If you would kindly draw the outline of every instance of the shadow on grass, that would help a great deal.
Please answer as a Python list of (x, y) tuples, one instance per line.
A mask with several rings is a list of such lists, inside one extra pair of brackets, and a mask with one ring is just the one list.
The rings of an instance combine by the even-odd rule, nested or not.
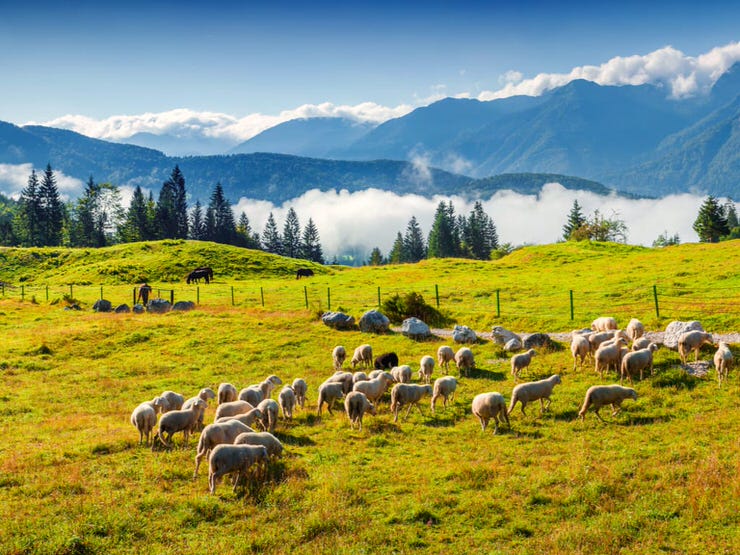
[[(491, 371), (477, 368), (470, 371), (467, 378), (480, 379), (487, 379), (493, 381), (504, 381), (506, 378), (506, 373), (497, 371)], [(467, 376), (460, 376), (460, 379), (465, 379)]]
[(293, 446), (311, 446), (315, 445), (315, 441), (307, 437), (299, 436), (291, 436), (284, 432), (275, 432), (274, 434), (283, 444)]

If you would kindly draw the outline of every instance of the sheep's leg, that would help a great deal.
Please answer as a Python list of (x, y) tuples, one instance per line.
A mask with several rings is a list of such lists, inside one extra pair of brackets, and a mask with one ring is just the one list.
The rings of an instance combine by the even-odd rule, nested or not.
[(481, 425), (482, 431), (485, 431), (486, 427), (488, 423), (488, 419), (486, 419), (482, 417), (478, 416)]
[(526, 416), (525, 408), (526, 404), (526, 401), (520, 400), (521, 404), (520, 408), (523, 415)]
[(412, 408), (413, 408), (414, 404), (412, 403), (413, 404), (409, 404), (408, 409), (404, 418), (405, 421), (408, 417)]
[(493, 435), (496, 435), (498, 431), (499, 423), (499, 421), (497, 415), (493, 415), (494, 421), (495, 421), (495, 425), (493, 433)]
[(601, 417), (599, 413), (600, 407), (598, 409), (597, 407), (594, 411), (597, 417), (603, 422), (605, 422), (603, 418)]

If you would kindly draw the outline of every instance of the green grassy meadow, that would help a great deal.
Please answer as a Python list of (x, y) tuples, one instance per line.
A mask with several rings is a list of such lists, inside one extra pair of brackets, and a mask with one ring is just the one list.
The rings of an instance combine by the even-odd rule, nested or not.
[[(513, 386), (508, 356), (488, 340), (473, 346), (478, 369), (469, 378), (460, 378), (455, 404), (432, 417), (428, 402), (395, 425), (386, 398), (375, 417), (366, 415), (362, 432), (352, 431), (342, 411), (315, 417), (316, 389), (331, 372), (331, 348), (371, 343), (376, 354), (392, 350), (416, 372), (421, 355), (432, 354), (450, 338), (416, 342), (396, 333), (377, 335), (328, 329), (317, 317), (330, 304), (357, 317), (377, 305), (377, 296), (419, 290), (432, 305), (438, 287), (441, 311), (453, 321), (484, 332), (498, 324), (518, 332), (560, 332), (587, 326), (595, 316), (639, 317), (651, 331), (661, 329), (672, 319), (699, 319), (709, 332), (740, 332), (740, 250), (738, 241), (709, 245), (684, 245), (658, 250), (610, 244), (563, 244), (523, 248), (498, 261), (433, 260), (413, 265), (367, 268), (314, 267), (316, 278), (295, 280), (298, 261), (207, 243), (167, 241), (118, 246), (102, 250), (0, 249), (0, 281), (8, 283), (0, 300), (0, 421), (5, 438), (0, 445), (0, 554), (170, 553), (740, 553), (740, 440), (738, 434), (740, 381), (736, 367), (720, 390), (713, 371), (705, 378), (690, 377), (680, 369), (678, 354), (663, 348), (656, 353), (655, 374), (634, 386), (640, 396), (615, 417), (603, 408), (604, 424), (590, 412), (584, 423), (575, 419), (588, 386), (616, 382), (613, 373), (601, 382), (591, 367), (573, 372), (569, 346), (538, 355), (522, 378), (527, 381), (562, 374), (549, 411), (540, 416), (538, 405), (528, 405), (526, 418), (517, 407), (498, 436), (481, 430), (469, 407), (476, 393), (499, 390), (509, 401)], [(206, 467), (192, 480), (197, 436), (169, 451), (142, 447), (128, 417), (135, 406), (167, 389), (190, 395), (228, 381), (241, 388), (274, 373), (288, 383), (298, 376), (309, 382), (308, 406), (289, 424), (281, 420), (276, 433), (286, 447), (285, 459), (271, 467), (269, 481), (234, 495), (226, 482), (209, 495)], [(98, 314), (89, 309), (101, 293), (115, 304), (130, 303), (133, 285), (147, 279), (156, 289), (175, 290), (176, 299), (201, 300), (197, 310), (185, 314)], [(186, 286), (183, 277), (191, 267), (212, 265), (217, 282), (197, 288)], [(83, 311), (64, 311), (70, 286)], [(655, 313), (653, 285), (659, 290), (660, 316)], [(575, 315), (570, 319), (569, 291), (574, 290)], [(710, 360), (714, 349), (704, 348), (701, 359)], [(732, 345), (737, 367), (740, 345)], [(494, 291), (499, 290), (499, 317)]]

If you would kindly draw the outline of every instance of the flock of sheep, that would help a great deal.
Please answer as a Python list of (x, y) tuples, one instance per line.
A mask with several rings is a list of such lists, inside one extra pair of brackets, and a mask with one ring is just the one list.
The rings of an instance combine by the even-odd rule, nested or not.
[[(307, 382), (299, 377), (279, 391), (277, 402), (271, 398), (274, 388), (284, 382), (277, 376), (272, 374), (260, 383), (239, 390), (230, 383), (221, 383), (216, 392), (207, 387), (190, 399), (169, 390), (135, 408), (130, 421), (139, 431), (141, 443), (171, 447), (173, 435), (181, 432), (186, 445), (191, 433), (200, 432), (195, 459), (194, 480), (204, 457), (209, 462), (209, 491), (213, 494), (220, 479), (227, 474), (234, 474), (234, 491), (243, 480), (265, 478), (269, 463), (282, 456), (283, 446), (274, 433), (281, 411), (284, 419), (291, 420), (296, 407), (305, 408)], [(361, 430), (364, 413), (376, 414), (376, 407), (390, 387), (390, 409), (397, 423), (400, 409), (406, 406), (406, 415), (426, 397), (431, 397), (432, 414), (439, 399), (445, 406), (454, 399), (458, 378), (447, 375), (431, 381), (436, 359), (426, 354), (419, 362), (418, 383), (412, 383), (413, 372), (409, 365), (400, 365), (396, 353), (386, 353), (374, 358), (371, 346), (365, 344), (356, 348), (350, 361), (353, 372), (343, 370), (348, 353), (342, 345), (332, 350), (333, 373), (318, 388), (317, 413), (320, 418), (325, 403), (330, 414), (335, 403), (342, 400), (351, 427)], [(659, 346), (644, 337), (644, 326), (634, 318), (624, 330), (617, 329), (615, 318), (602, 317), (595, 320), (589, 330), (573, 331), (571, 342), (574, 370), (590, 358), (601, 378), (606, 370), (613, 369), (624, 379), (639, 375), (642, 380), (646, 369), (652, 373), (653, 354)], [(493, 419), (495, 435), (502, 421), (510, 426), (509, 417), (518, 403), (524, 416), (526, 404), (539, 401), (542, 413), (549, 407), (554, 387), (562, 382), (556, 373), (547, 379), (515, 385), (508, 408), (503, 395), (497, 392), (480, 393), (472, 400), (472, 412), (479, 420), (483, 431)], [(601, 407), (610, 405), (615, 416), (626, 399), (638, 399), (635, 389), (616, 385), (594, 385), (588, 389), (578, 416), (584, 420), (588, 409), (593, 409), (598, 418)], [(449, 373), (449, 363), (454, 362), (460, 376), (468, 376), (475, 363), (473, 352), (466, 346), (455, 352), (450, 346), (441, 346), (437, 351), (437, 365)], [(679, 337), (678, 350), (683, 364), (692, 350), (697, 358), (701, 346), (713, 343), (711, 334), (700, 331), (689, 331)], [(720, 386), (731, 368), (733, 357), (727, 344), (721, 341), (714, 357)], [(511, 372), (516, 382), (536, 354), (534, 349), (511, 357)], [(204, 425), (204, 412), (212, 400), (217, 402), (213, 424)], [(157, 416), (161, 413), (156, 436)]]

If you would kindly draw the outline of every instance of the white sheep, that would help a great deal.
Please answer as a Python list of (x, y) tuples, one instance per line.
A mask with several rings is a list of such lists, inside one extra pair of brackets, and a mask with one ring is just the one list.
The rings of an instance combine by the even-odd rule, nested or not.
[(717, 374), (719, 386), (721, 386), (723, 381), (727, 379), (728, 375), (733, 363), (733, 355), (727, 343), (722, 341), (719, 341), (718, 348), (713, 357), (714, 364), (717, 370)]
[(471, 350), (466, 347), (462, 347), (456, 352), (454, 360), (457, 367), (461, 375), (468, 376), (470, 370), (475, 368), (474, 356)]
[(587, 337), (591, 347), (591, 352), (595, 352), (602, 343), (620, 337), (629, 340), (629, 338), (623, 330), (611, 330), (607, 331), (590, 333)]
[(302, 410), (305, 404), (306, 398), (307, 388), (307, 384), (305, 380), (301, 378), (297, 378), (293, 380), (292, 387), (296, 397), (296, 401)]
[(510, 427), (510, 423), (508, 418), (505, 400), (502, 394), (495, 392), (477, 394), (472, 403), (472, 412), (478, 419), (484, 432), (490, 419), (494, 418), (495, 426), (493, 434), (497, 434), (500, 422), (499, 417), (503, 421)]
[(234, 445), (259, 445), (263, 446), (267, 449), (268, 457), (272, 459), (282, 458), (283, 445), (277, 437), (268, 432), (245, 432), (236, 437), (234, 441)]
[(197, 449), (197, 453), (195, 457), (195, 469), (193, 477), (195, 479), (197, 475), (201, 461), (216, 446), (222, 444), (232, 444), (239, 434), (252, 431), (249, 426), (237, 420), (233, 419), (207, 425), (201, 432), (198, 442)]
[(438, 348), (437, 353), (437, 360), (440, 367), (444, 367), (445, 371), (449, 372), (449, 363), (455, 360), (455, 354), (452, 348), (448, 346), (444, 345)]
[[(206, 408), (208, 405), (208, 401), (216, 398), (216, 395), (211, 388), (203, 388), (196, 397), (188, 398), (183, 404), (181, 408), (182, 410), (190, 408), (194, 403), (198, 399), (202, 399), (206, 404)], [(204, 420), (205, 410), (201, 415), (198, 424), (198, 429), (202, 429), (204, 425)]]
[(639, 371), (641, 381), (642, 382), (644, 370), (649, 367), (651, 376), (653, 372), (653, 353), (658, 350), (658, 345), (652, 342), (648, 348), (627, 353), (622, 360), (621, 365), (621, 371), (620, 384), (627, 376), (632, 384), (632, 376)]
[(146, 445), (150, 444), (152, 437), (152, 430), (156, 427), (157, 415), (161, 411), (165, 401), (160, 397), (155, 397), (152, 401), (148, 401), (140, 404), (133, 410), (130, 418), (131, 424), (136, 427), (140, 434), (140, 439), (139, 444), (143, 443), (146, 436)]
[(536, 351), (533, 349), (529, 349), (527, 352), (513, 355), (511, 359), (511, 372), (515, 379), (515, 382), (518, 378), (522, 370), (528, 367), (531, 362), (532, 357), (536, 355)]
[(433, 357), (426, 355), (421, 358), (420, 363), (420, 368), (418, 372), (418, 376), (420, 380), (424, 379), (424, 382), (428, 384), (431, 382), (431, 378), (433, 371), (435, 363)]
[(373, 366), (373, 358), (372, 347), (368, 344), (364, 344), (357, 347), (354, 352), (351, 362), (352, 367), (354, 368), (360, 363), (363, 367), (370, 368)]
[(272, 399), (264, 399), (255, 407), (262, 411), (262, 424), (264, 429), (270, 432), (273, 432), (277, 423), (279, 411), (279, 406), (277, 402)]
[(683, 333), (678, 340), (678, 349), (682, 364), (686, 364), (686, 356), (693, 350), (695, 354), (695, 361), (698, 361), (699, 351), (704, 344), (710, 345), (714, 345), (713, 341), (712, 334), (696, 330)]
[(185, 397), (182, 395), (168, 390), (160, 394), (160, 397), (166, 401), (166, 404), (163, 408), (162, 412), (165, 413), (176, 410), (181, 410), (185, 401)]
[(262, 425), (263, 412), (258, 408), (254, 408), (246, 413), (228, 416), (223, 416), (213, 421), (216, 423), (224, 422), (232, 420), (237, 420), (250, 427), (256, 424)]
[(578, 359), (580, 358), (580, 366), (582, 368), (586, 358), (590, 354), (591, 350), (589, 341), (585, 336), (573, 333), (571, 343), (571, 351), (573, 358), (573, 371), (575, 371)]
[(277, 375), (271, 375), (266, 378), (259, 384), (254, 384), (242, 389), (239, 393), (238, 399), (246, 401), (253, 405), (256, 405), (263, 400), (270, 398), (276, 385), (281, 385), (282, 381)]
[[(173, 435), (178, 432), (183, 432), (184, 438), (184, 443), (187, 445), (190, 433), (196, 429), (197, 423), (202, 412), (206, 406), (204, 401), (199, 399), (193, 403), (190, 409), (184, 410), (174, 410), (162, 415), (159, 422), (158, 432), (157, 436), (166, 447), (171, 447), (170, 441)], [(154, 449), (154, 442), (152, 442), (152, 449)]]
[(457, 385), (457, 380), (452, 376), (444, 376), (446, 377), (441, 377), (434, 381), (433, 394), (431, 400), (431, 409), (433, 414), (435, 411), (436, 400), (440, 397), (442, 397), (444, 401), (444, 407), (446, 408), (448, 401), (448, 397), (451, 402), (453, 401)]
[(360, 381), (366, 381), (370, 379), (364, 371), (358, 371), (353, 373), (353, 384), (354, 384)]
[[(549, 408), (551, 401), (550, 397), (555, 386), (562, 383), (559, 374), (554, 374), (548, 378), (538, 381), (520, 384), (514, 387), (507, 415), (510, 415), (514, 409), (517, 402), (521, 403), (521, 413), (526, 416), (525, 408), (527, 403), (539, 400), (541, 405), (541, 414)], [(543, 403), (546, 398), (547, 404)]]
[(611, 317), (599, 317), (592, 322), (591, 327), (592, 331), (600, 331), (617, 330), (617, 323), (615, 318)]
[(219, 405), (216, 410), (214, 420), (218, 421), (221, 417), (228, 416), (232, 416), (247, 413), (255, 407), (248, 402), (240, 400), (234, 400), (236, 401), (226, 402)]
[(600, 377), (603, 378), (603, 371), (608, 370), (611, 365), (617, 372), (620, 368), (622, 348), (627, 345), (627, 341), (623, 338), (619, 337), (612, 342), (605, 342), (601, 344), (594, 354), (595, 366), (595, 371), (599, 373)]
[(229, 383), (221, 383), (218, 388), (218, 404), (220, 405), (224, 403), (231, 402), (237, 400), (237, 390), (235, 386)]
[(368, 379), (374, 379), (376, 378), (386, 370), (378, 369), (376, 369), (371, 371), (368, 375)]
[(423, 414), (419, 405), (419, 401), (426, 395), (433, 395), (432, 385), (424, 385), (403, 383), (401, 384), (396, 384), (391, 391), (391, 410), (394, 415), (394, 422), (398, 422), (398, 413), (400, 408), (404, 405), (408, 405), (408, 409), (404, 419), (408, 417), (412, 407), (416, 405), (422, 415)]
[(324, 382), (333, 383), (338, 383), (342, 384), (342, 390), (345, 395), (351, 391), (353, 387), (354, 383), (354, 377), (353, 373), (349, 372), (337, 371)]
[(589, 408), (593, 406), (596, 416), (603, 421), (599, 413), (600, 408), (607, 405), (611, 405), (613, 410), (612, 417), (620, 412), (622, 401), (630, 398), (637, 401), (637, 392), (633, 389), (616, 385), (603, 385), (593, 386), (588, 389), (585, 396), (584, 402), (578, 416), (580, 419), (585, 421), (585, 416)]
[(353, 387), (353, 391), (361, 392), (366, 395), (369, 401), (376, 404), (378, 403), (383, 395), (387, 390), (390, 384), (394, 382), (394, 379), (391, 374), (387, 372), (383, 372), (376, 378), (372, 380), (357, 382)]
[(220, 480), (225, 475), (236, 471), (237, 475), (234, 480), (233, 490), (235, 491), (240, 480), (252, 466), (257, 465), (267, 460), (268, 456), (267, 450), (264, 446), (244, 445), (226, 445), (222, 444), (215, 447), (209, 459), (209, 489), (211, 494), (215, 493), (215, 489)]
[(346, 359), (346, 350), (344, 346), (339, 345), (335, 346), (332, 352), (333, 367), (337, 370), (341, 370)]
[(282, 412), (285, 419), (292, 420), (293, 416), (293, 412), (297, 402), (295, 392), (291, 386), (286, 385), (281, 390), (278, 397), (278, 401)]
[[(402, 366), (393, 367), (390, 372), (395, 382), (400, 383), (407, 383), (411, 382), (412, 372), (410, 365), (400, 365)], [(380, 370), (379, 373), (383, 373)]]
[(645, 329), (643, 324), (636, 318), (632, 318), (625, 329), (625, 331), (629, 338), (632, 342), (645, 335)]
[(631, 350), (636, 351), (649, 347), (651, 340), (646, 336), (642, 336), (633, 342)]
[(345, 411), (350, 422), (351, 427), (353, 430), (356, 423), (360, 432), (362, 429), (362, 421), (364, 413), (367, 412), (374, 416), (376, 415), (376, 410), (374, 405), (369, 400), (364, 393), (357, 391), (351, 391), (345, 398), (344, 403)]
[(331, 382), (327, 381), (320, 385), (318, 389), (318, 399), (317, 404), (318, 406), (317, 413), (320, 417), (323, 403), (326, 403), (329, 413), (333, 415), (331, 408), (333, 402), (344, 397), (345, 394), (343, 388), (343, 384), (340, 382)]

